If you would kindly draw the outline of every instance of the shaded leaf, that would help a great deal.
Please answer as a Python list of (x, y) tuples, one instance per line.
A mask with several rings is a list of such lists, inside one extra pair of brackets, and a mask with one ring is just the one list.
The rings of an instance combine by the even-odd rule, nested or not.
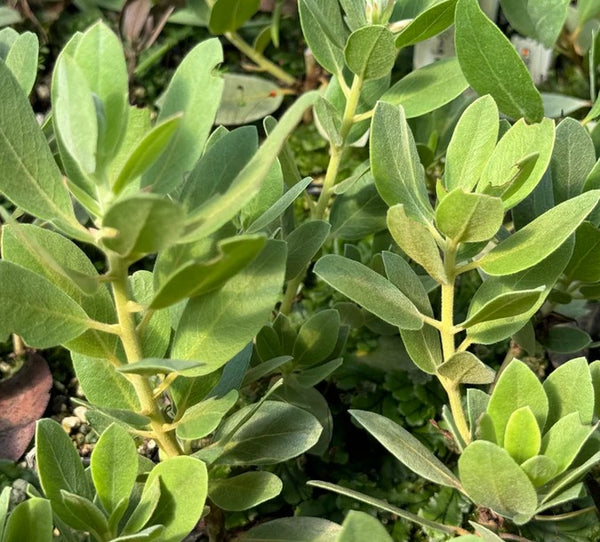
[(279, 495), (283, 487), (282, 481), (273, 473), (261, 471), (247, 472), (230, 478), (214, 479), (209, 482), (209, 497), (220, 509), (231, 511), (243, 511), (258, 505)]

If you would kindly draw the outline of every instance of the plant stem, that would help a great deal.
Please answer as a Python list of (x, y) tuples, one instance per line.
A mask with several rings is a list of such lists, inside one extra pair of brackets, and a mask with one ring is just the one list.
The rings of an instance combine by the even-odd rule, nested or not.
[(234, 45), (239, 50), (255, 63), (258, 67), (267, 72), (286, 85), (291, 86), (296, 83), (296, 79), (291, 75), (264, 56), (245, 41), (243, 39), (237, 32), (225, 32), (224, 37)]
[[(121, 330), (120, 337), (129, 363), (134, 363), (142, 359), (143, 355), (139, 337), (136, 330), (133, 314), (127, 310), (128, 297), (127, 290), (127, 267), (119, 256), (109, 257), (112, 280), (112, 288), (117, 316)], [(164, 431), (163, 426), (167, 421), (154, 398), (152, 386), (147, 378), (140, 375), (128, 374), (127, 377), (134, 387), (140, 403), (142, 413), (150, 418), (154, 437), (161, 450), (169, 456), (181, 455), (182, 451), (174, 435)]]

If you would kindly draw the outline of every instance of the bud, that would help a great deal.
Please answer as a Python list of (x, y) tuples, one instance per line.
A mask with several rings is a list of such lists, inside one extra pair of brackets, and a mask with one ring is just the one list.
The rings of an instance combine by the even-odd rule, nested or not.
[(395, 3), (395, 0), (366, 0), (365, 11), (366, 17), (369, 24), (376, 24), (385, 25), (388, 23), (393, 11)]

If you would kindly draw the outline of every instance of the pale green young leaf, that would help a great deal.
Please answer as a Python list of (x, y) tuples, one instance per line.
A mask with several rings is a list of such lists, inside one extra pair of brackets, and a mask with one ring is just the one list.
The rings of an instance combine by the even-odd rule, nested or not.
[(228, 32), (233, 32), (239, 28), (258, 11), (260, 4), (260, 0), (216, 0), (211, 6), (209, 23), (208, 25), (211, 33), (218, 35)]
[(554, 478), (558, 471), (558, 467), (554, 460), (544, 455), (537, 455), (528, 459), (520, 465), (522, 469), (527, 475), (536, 488), (545, 484), (553, 478)]
[(575, 280), (592, 283), (600, 281), (600, 230), (589, 222), (584, 221), (577, 230), (575, 236), (575, 244), (572, 257), (564, 272), (570, 281)]
[(594, 414), (594, 390), (590, 370), (586, 358), (579, 357), (561, 365), (552, 372), (546, 379), (543, 386), (549, 401), (549, 413), (546, 422), (546, 428), (550, 428), (560, 419), (573, 412), (579, 413), (582, 424), (591, 424)]
[(264, 471), (253, 471), (244, 473), (228, 478), (218, 478), (210, 480), (208, 493), (210, 498), (219, 508), (229, 511), (243, 511), (258, 505), (279, 495), (283, 487), (282, 482), (279, 477), (272, 473)]
[(344, 66), (344, 47), (349, 33), (344, 24), (338, 0), (301, 0), (298, 2), (300, 21), (304, 37), (318, 63), (332, 74), (340, 74)]
[(288, 247), (288, 253), (286, 265), (286, 281), (291, 280), (304, 271), (310, 263), (328, 237), (331, 227), (328, 222), (321, 220), (312, 220), (303, 223), (290, 233), (286, 239)]
[(356, 30), (349, 36), (344, 49), (344, 55), (346, 63), (352, 72), (363, 80), (378, 79), (389, 73), (394, 65), (396, 57), (396, 48), (393, 34), (386, 26), (378, 25), (371, 25)]
[(597, 119), (600, 115), (600, 93), (599, 93), (590, 110), (586, 116), (584, 120), (584, 121), (588, 122)]
[(502, 112), (515, 119), (523, 117), (530, 122), (540, 122), (544, 115), (542, 100), (524, 63), (511, 43), (498, 27), (488, 19), (479, 7), (477, 0), (458, 0), (455, 16), (455, 40), (457, 56), (462, 70), (469, 84), (481, 95), (491, 94)]
[(341, 530), (341, 526), (326, 519), (315, 517), (295, 517), (281, 518), (266, 522), (252, 528), (241, 536), (240, 542), (271, 542), (274, 540), (281, 540), (287, 542), (330, 542), (336, 539)]
[(462, 114), (455, 128), (447, 150), (444, 178), (444, 185), (449, 192), (456, 188), (461, 188), (467, 192), (471, 191), (477, 184), (486, 165), (496, 146), (499, 129), (499, 113), (496, 104), (491, 96), (486, 95), (473, 102)]
[(163, 96), (157, 122), (161, 122), (178, 114), (182, 115), (178, 128), (171, 138), (166, 148), (158, 159), (142, 177), (142, 187), (151, 187), (155, 193), (167, 193), (177, 188), (184, 181), (184, 174), (190, 171), (200, 156), (213, 124), (221, 97), (223, 86), (223, 82), (216, 68), (223, 61), (222, 48), (217, 38), (199, 43), (180, 63)]
[(478, 505), (490, 508), (495, 512), (510, 518), (518, 524), (525, 523), (535, 512), (538, 501), (535, 489), (527, 476), (506, 450), (490, 442), (479, 440), (470, 444), (463, 452), (458, 461), (460, 479), (467, 494)]
[(299, 331), (293, 349), (294, 362), (301, 366), (310, 366), (326, 360), (333, 351), (336, 345), (340, 324), (339, 313), (333, 309), (327, 309), (316, 313), (304, 322)]
[(176, 433), (179, 438), (185, 440), (193, 440), (205, 437), (214, 431), (219, 425), (227, 413), (235, 404), (238, 398), (238, 391), (232, 390), (222, 397), (211, 397), (194, 405), (186, 410), (182, 417), (177, 424)]
[(600, 359), (590, 364), (589, 368), (592, 379), (592, 383), (594, 388), (595, 404), (595, 416), (600, 418)]
[(506, 427), (510, 418), (515, 411), (526, 406), (530, 408), (534, 415), (540, 429), (544, 427), (548, 415), (549, 407), (548, 399), (542, 385), (535, 374), (521, 361), (514, 359), (501, 374), (496, 384), (488, 405), (487, 412), (492, 418), (495, 429), (498, 445), (503, 446)]
[(473, 354), (467, 351), (455, 353), (443, 363), (437, 367), (437, 373), (445, 378), (457, 383), (468, 384), (488, 384), (493, 382), (496, 373), (492, 368), (486, 365)]
[(580, 26), (581, 26), (590, 19), (600, 14), (600, 5), (594, 0), (578, 0), (577, 4), (578, 20)]
[(220, 289), (189, 301), (182, 315), (174, 336), (171, 357), (175, 359), (202, 360), (207, 364), (203, 369), (203, 374), (211, 373), (227, 362), (247, 344), (267, 321), (280, 293), (285, 269), (286, 248), (284, 243), (276, 241), (268, 241), (261, 253), (239, 273), (233, 277)]
[[(116, 155), (112, 158), (108, 173), (109, 179), (112, 186), (132, 154), (132, 149), (136, 149), (149, 132), (153, 131), (153, 125), (149, 108), (141, 108), (134, 106), (128, 106), (127, 123), (123, 129), (122, 140), (120, 147)], [(137, 183), (132, 182), (127, 186), (135, 186), (137, 189)]]
[(145, 487), (151, 486), (156, 479), (160, 479), (160, 499), (152, 516), (148, 522), (152, 525), (163, 524), (166, 528), (161, 537), (161, 542), (180, 542), (190, 533), (197, 523), (203, 511), (207, 494), (208, 482), (207, 468), (203, 462), (188, 456), (169, 457), (154, 467), (148, 476)]
[(383, 200), (390, 206), (397, 204), (404, 204), (408, 215), (421, 222), (426, 223), (431, 222), (433, 213), (426, 189), (424, 169), (420, 161), (415, 142), (407, 122), (403, 109), (380, 101), (376, 107), (371, 126), (370, 146), (371, 166), (372, 173), (378, 190)]
[[(479, 438), (477, 434), (480, 421), (483, 416), (487, 416), (486, 411), (490, 396), (486, 393), (476, 388), (467, 388), (467, 413), (471, 436), (472, 440)], [(495, 438), (491, 440), (495, 443)]]
[(0, 313), (0, 336), (6, 337), (10, 333), (18, 333), (30, 347), (46, 348), (64, 343), (77, 337), (87, 330), (89, 318), (81, 306), (60, 289), (45, 278), (27, 269), (6, 261), (0, 261), (0, 305), (4, 308)]
[(76, 228), (81, 228), (76, 220), (69, 194), (62, 180), (62, 176), (24, 92), (10, 70), (4, 63), (0, 61), (0, 169), (3, 173), (0, 177), (0, 189), (5, 197), (24, 210), (34, 216), (47, 220), (70, 233)]
[(536, 514), (553, 507), (562, 505), (570, 501), (581, 498), (586, 496), (587, 493), (583, 482), (579, 482), (570, 487), (553, 498), (546, 501), (536, 510)]
[(435, 4), (422, 12), (409, 23), (396, 37), (396, 47), (401, 48), (418, 43), (439, 34), (454, 23), (454, 14), (457, 0), (445, 0)]
[(392, 539), (385, 528), (382, 524), (379, 519), (364, 512), (351, 510), (346, 517), (342, 525), (342, 530), (335, 542), (363, 542), (366, 540), (375, 540), (378, 542), (392, 542)]
[(483, 257), (479, 262), (481, 269), (491, 275), (506, 275), (519, 272), (535, 265), (556, 250), (578, 227), (597, 204), (600, 197), (600, 190), (593, 190), (561, 203), (548, 211), (520, 230), (501, 242)]
[(138, 259), (145, 254), (158, 252), (178, 241), (185, 224), (185, 216), (182, 206), (159, 195), (141, 193), (118, 201), (111, 206), (105, 213), (102, 224), (103, 230), (102, 244), (108, 249), (117, 253), (123, 257)]
[(71, 440), (60, 424), (50, 419), (43, 419), (37, 422), (36, 433), (36, 459), (41, 485), (45, 495), (52, 502), (53, 510), (64, 521), (71, 519), (73, 515), (68, 506), (63, 502), (62, 491), (68, 491), (76, 495), (89, 499), (93, 498), (93, 493), (84, 470), (80, 457)]
[(265, 178), (257, 194), (240, 210), (239, 221), (243, 229), (261, 215), (280, 199), (283, 193), (285, 184), (282, 169), (279, 160), (275, 160)]
[(415, 305), (399, 290), (390, 282), (374, 271), (360, 263), (337, 255), (325, 255), (315, 265), (314, 272), (327, 283), (386, 322), (404, 329), (421, 329), (423, 322)]
[(146, 376), (150, 376), (158, 374), (168, 374), (175, 373), (182, 376), (194, 376), (193, 372), (204, 364), (200, 361), (194, 361), (167, 359), (151, 358), (147, 358), (136, 362), (120, 366), (117, 370), (121, 373), (126, 374), (137, 374)]
[(350, 29), (354, 30), (367, 25), (367, 21), (364, 6), (361, 2), (357, 2), (354, 0), (339, 0), (339, 2), (342, 7), (345, 14), (344, 19)]
[(168, 119), (154, 127), (139, 143), (133, 150), (127, 159), (112, 187), (113, 193), (117, 195), (130, 183), (138, 177), (151, 166), (162, 152), (168, 143), (175, 130), (178, 128), (181, 119), (180, 115), (175, 117)]
[(120, 536), (111, 540), (111, 542), (159, 542), (162, 540), (162, 536), (165, 530), (165, 527), (161, 525), (156, 525), (144, 529), (140, 531), (135, 534), (131, 535)]
[(343, 146), (343, 140), (340, 133), (342, 121), (342, 115), (338, 110), (328, 99), (323, 96), (322, 95), (315, 105), (314, 110), (318, 124), (327, 140), (333, 145), (338, 146)]
[(31, 32), (25, 32), (18, 35), (11, 44), (7, 54), (4, 56), (0, 50), (0, 58), (5, 62), (7, 67), (11, 70), (26, 95), (30, 94), (36, 79), (38, 66), (38, 56), (39, 48), (37, 36)]
[(590, 437), (597, 430), (598, 424), (592, 426), (582, 423), (579, 413), (575, 411), (558, 420), (544, 435), (542, 441), (541, 454), (551, 458), (556, 464), (558, 469), (557, 474), (561, 473), (568, 469), (575, 459), (585, 443)]
[[(554, 122), (549, 119), (545, 119), (539, 124), (526, 124), (522, 119), (515, 123), (501, 139), (488, 160), (477, 186), (477, 192), (487, 192), (493, 195), (502, 195), (506, 209), (512, 208), (528, 196), (539, 183), (550, 162), (555, 138)], [(534, 154), (538, 156), (533, 169), (527, 168), (525, 178), (519, 178), (518, 187), (515, 180), (519, 177), (519, 166)]]
[(258, 255), (265, 245), (267, 238), (257, 235), (248, 235), (226, 239), (218, 243), (219, 254), (212, 259), (203, 261), (193, 260), (189, 261), (166, 278), (160, 281), (156, 292), (148, 308), (155, 309), (167, 307), (183, 299), (203, 295), (219, 288), (232, 277), (247, 266)]
[[(7, 521), (2, 539), (3, 542), (21, 542), (28, 540), (39, 542), (52, 542), (53, 538), (53, 528), (52, 509), (49, 501), (38, 497), (33, 497), (26, 501), (20, 503), (13, 509)], [(0, 528), (0, 535), (3, 533)]]
[(141, 530), (149, 521), (155, 511), (161, 496), (161, 481), (159, 477), (155, 477), (151, 482), (144, 485), (141, 497), (137, 505), (131, 513), (121, 532), (122, 536), (133, 535)]
[(557, 496), (557, 495), (561, 494), (564, 490), (578, 481), (596, 465), (600, 462), (600, 452), (597, 452), (580, 465), (568, 471), (553, 484), (548, 490), (542, 501), (544, 504)]
[(469, 87), (456, 57), (440, 60), (413, 71), (401, 79), (382, 95), (381, 101), (397, 106), (401, 104), (407, 118), (414, 118), (436, 110), (454, 99)]
[(549, 49), (553, 48), (562, 30), (568, 14), (569, 0), (529, 0), (525, 3), (521, 0), (500, 0), (503, 13), (512, 27), (521, 34), (535, 39)]
[(4, 6), (0, 6), (0, 26), (6, 26), (20, 23), (23, 20), (19, 11), (10, 7)]
[(515, 461), (520, 464), (537, 455), (540, 451), (542, 438), (541, 432), (536, 419), (530, 407), (526, 406), (514, 411), (510, 417), (507, 423), (504, 439), (504, 447)]
[(428, 228), (420, 222), (413, 219), (408, 215), (406, 206), (402, 204), (392, 206), (388, 211), (387, 218), (388, 229), (398, 245), (408, 256), (425, 269), (430, 276), (440, 283), (446, 283), (448, 279), (436, 240)]
[(68, 509), (69, 513), (62, 518), (69, 526), (77, 530), (90, 532), (96, 539), (102, 540), (110, 535), (107, 518), (101, 510), (93, 503), (89, 499), (77, 494), (61, 489), (60, 492), (62, 500), (62, 504)]
[(490, 239), (495, 235), (502, 224), (504, 216), (504, 208), (502, 200), (498, 197), (488, 196), (484, 194), (473, 194), (465, 192), (461, 187), (449, 192), (436, 209), (436, 224), (440, 232), (452, 239), (456, 243), (486, 241)]

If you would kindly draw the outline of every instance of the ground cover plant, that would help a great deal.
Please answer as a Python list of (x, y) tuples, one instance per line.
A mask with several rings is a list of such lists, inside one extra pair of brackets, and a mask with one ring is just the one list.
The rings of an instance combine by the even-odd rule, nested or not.
[[(600, 293), (598, 255), (600, 176), (596, 91), (600, 45), (593, 28), (600, 25), (594, 3), (553, 1), (548, 26), (535, 26), (541, 3), (500, 3), (510, 26), (550, 47), (557, 42), (586, 57), (590, 99), (540, 94), (518, 52), (474, 0), (445, 0), (438, 2), (298, 0), (301, 33), (328, 81), (321, 92), (303, 92), (277, 119), (265, 117), (262, 142), (255, 126), (224, 128), (273, 113), (289, 89), (265, 87), (253, 98), (246, 79), (222, 75), (223, 49), (216, 37), (200, 42), (182, 60), (153, 111), (128, 105), (133, 61), (115, 33), (101, 21), (71, 36), (52, 69), (51, 111), (40, 127), (28, 101), (37, 70), (37, 38), (8, 28), (0, 32), (0, 187), (3, 197), (0, 336), (18, 335), (29, 348), (44, 349), (60, 345), (68, 351), (85, 398), (86, 418), (99, 436), (86, 469), (62, 426), (49, 419), (38, 421), (35, 443), (38, 482), (27, 486), (30, 498), (9, 512), (10, 490), (0, 495), (0, 537), (11, 542), (26, 533), (34, 540), (52, 540), (55, 527), (61, 540), (183, 540), (201, 520), (209, 540), (228, 540), (226, 518), (289, 494), (291, 459), (306, 453), (327, 457), (335, 430), (329, 390), (357, 359), (351, 349), (366, 332), (389, 337), (386, 368), (403, 358), (415, 364), (406, 373), (444, 391), (444, 405), (428, 439), (424, 432), (413, 434), (387, 414), (353, 407), (351, 417), (418, 478), (433, 486), (438, 513), (417, 513), (327, 479), (309, 485), (346, 496), (420, 526), (416, 539), (542, 539), (549, 533), (590, 541), (599, 534), (593, 470), (599, 462), (600, 362), (574, 354), (593, 345), (593, 333), (551, 318), (586, 315)], [(338, 519), (303, 514), (250, 524), (246, 515), (239, 540), (402, 540), (409, 531), (388, 527), (365, 508)], [(257, 65), (273, 73), (256, 42), (254, 55), (237, 32), (257, 12), (259, 2), (219, 1), (187, 5), (188, 15), (240, 47)], [(326, 171), (315, 193), (313, 179), (300, 175), (289, 138), (310, 108), (328, 151)], [(409, 48), (453, 27), (455, 55), (399, 76), (398, 62)], [(545, 349), (571, 356), (541, 380), (532, 362)], [(482, 360), (486, 346), (513, 342), (504, 359)], [(135, 444), (151, 438), (160, 449), (153, 461), (137, 453)], [(577, 104), (583, 115), (558, 122), (544, 116)], [(228, 89), (244, 93), (233, 114)], [(277, 42), (277, 11), (266, 29)]]

